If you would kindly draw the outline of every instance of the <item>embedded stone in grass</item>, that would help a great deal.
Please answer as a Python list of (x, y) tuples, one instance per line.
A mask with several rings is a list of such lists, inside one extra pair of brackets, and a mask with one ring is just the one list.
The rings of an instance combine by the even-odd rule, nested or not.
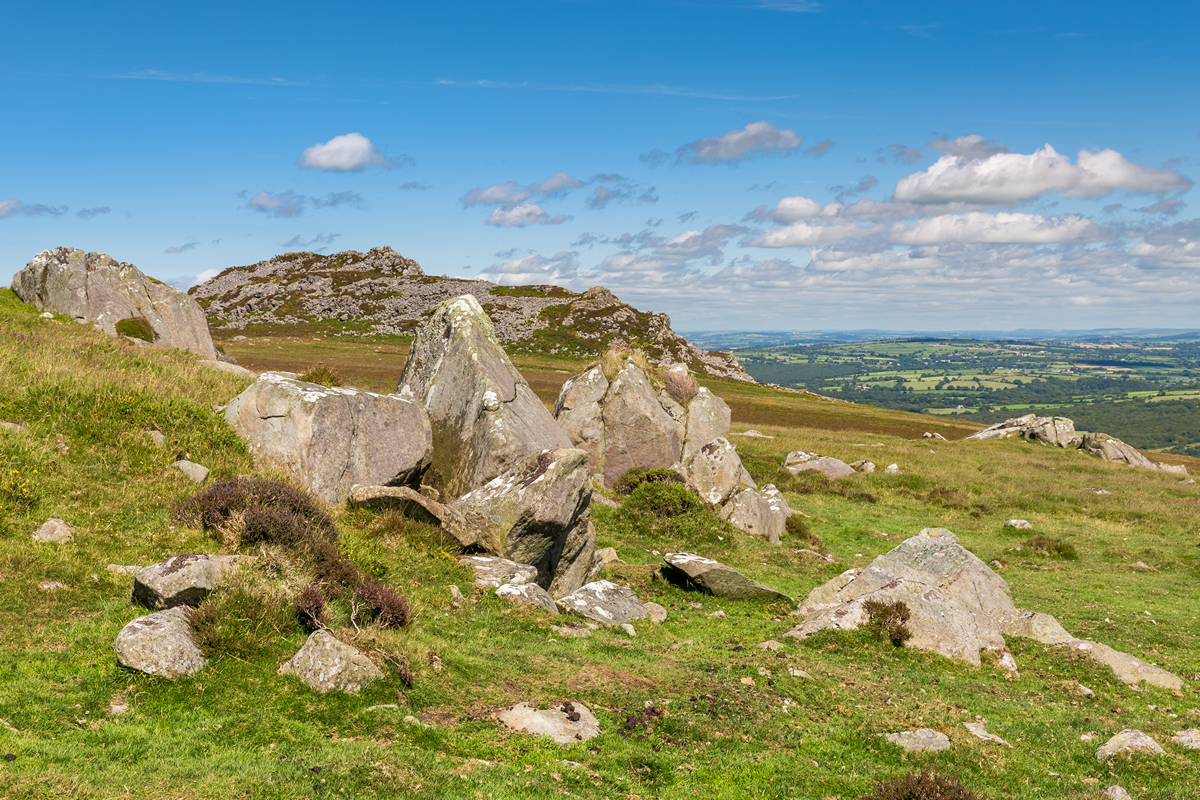
[[(621, 560), (615, 548), (611, 547), (607, 547), (596, 550), (596, 555), (601, 560), (604, 565), (620, 562)], [(593, 494), (593, 500), (599, 495)]]
[(1011, 749), (1012, 745), (1000, 737), (988, 732), (986, 728), (986, 721), (981, 720), (974, 722), (966, 722), (964, 725), (968, 731), (978, 738), (986, 741), (1003, 745)]
[(891, 733), (885, 735), (886, 740), (899, 746), (909, 752), (942, 752), (950, 747), (949, 737), (945, 734), (929, 728), (921, 728), (916, 730)]
[(520, 702), (499, 712), (496, 719), (510, 730), (549, 737), (562, 745), (592, 739), (600, 733), (600, 723), (584, 704), (568, 701), (549, 709), (539, 710), (526, 702)]
[(679, 468), (687, 486), (693, 490), (704, 500), (713, 506), (720, 506), (740, 491), (747, 488), (756, 489), (757, 485), (744, 467), (735, 447), (724, 438), (716, 438), (703, 445)]
[(651, 622), (658, 624), (665, 622), (668, 617), (668, 613), (665, 607), (657, 603), (649, 602), (643, 604), (648, 611)]
[(1163, 669), (1130, 654), (1118, 651), (1102, 643), (1079, 639), (1073, 639), (1061, 644), (1087, 656), (1092, 660), (1110, 667), (1118, 679), (1132, 686), (1142, 682), (1172, 690), (1182, 689), (1183, 681), (1179, 677)]
[(161, 449), (166, 446), (166, 437), (162, 432), (155, 429), (147, 430), (147, 433), (154, 447)]
[(584, 617), (609, 625), (620, 625), (649, 615), (648, 611), (631, 589), (603, 580), (587, 584), (558, 601), (559, 608), (571, 611)]
[(14, 433), (25, 434), (29, 434), (29, 428), (23, 424), (4, 421), (0, 421), (0, 430), (9, 431)]
[(1123, 788), (1117, 785), (1112, 785), (1101, 791), (1101, 796), (1102, 800), (1133, 800), (1128, 792)]
[(525, 583), (520, 585), (508, 584), (502, 585), (496, 589), (495, 595), (512, 605), (530, 605), (542, 608), (555, 615), (559, 613), (557, 606), (548, 592), (534, 583)]
[(885, 468), (884, 473), (890, 475), (900, 475), (901, 471), (896, 463), (894, 463), (889, 465)]
[(46, 521), (31, 537), (34, 541), (59, 544), (70, 543), (73, 539), (73, 528), (62, 519), (52, 518)]
[(666, 553), (664, 558), (669, 570), (686, 579), (701, 589), (719, 597), (738, 599), (783, 600), (791, 602), (792, 598), (749, 578), (738, 571), (718, 561), (691, 553)]
[(257, 373), (236, 364), (214, 359), (207, 359), (197, 362), (201, 365), (211, 369), (224, 372), (235, 376), (241, 378), (252, 380), (257, 379)]
[(106, 569), (111, 573), (121, 575), (127, 574), (132, 575), (143, 569), (143, 565), (127, 565), (109, 564)]
[(775, 640), (767, 640), (756, 645), (761, 649), (767, 651), (776, 651), (785, 649), (785, 645)]
[(1181, 731), (1175, 734), (1170, 741), (1175, 744), (1187, 749), (1200, 750), (1200, 729), (1196, 728), (1191, 728)]
[(117, 660), (123, 666), (160, 677), (175, 678), (198, 673), (206, 666), (207, 660), (195, 642), (187, 611), (182, 608), (170, 608), (132, 620), (119, 633), (115, 642)]
[(38, 587), (41, 591), (54, 592), (66, 588), (65, 584), (55, 580), (46, 580), (39, 582)]
[(1138, 729), (1125, 729), (1112, 737), (1096, 751), (1096, 760), (1103, 762), (1119, 754), (1130, 755), (1137, 753), (1164, 754), (1165, 750), (1151, 737)]
[(478, 555), (466, 555), (459, 558), (459, 562), (473, 568), (475, 572), (475, 586), (484, 589), (495, 589), (504, 584), (521, 585), (536, 581), (537, 577), (537, 569), (531, 565), (521, 564), (501, 557)]
[(311, 688), (323, 694), (333, 691), (358, 692), (363, 686), (384, 677), (382, 671), (369, 659), (355, 648), (340, 641), (326, 631), (318, 630), (309, 636), (304, 645), (293, 657), (279, 668), (279, 674), (294, 675)]
[(856, 470), (851, 466), (840, 460), (835, 458), (802, 451), (793, 451), (785, 458), (784, 467), (795, 475), (807, 471), (817, 471), (833, 481), (856, 474)]
[(204, 554), (186, 554), (172, 557), (141, 569), (136, 573), (132, 594), (133, 601), (151, 609), (164, 609), (185, 605), (196, 606), (214, 589), (221, 584), (229, 570), (236, 565), (241, 557)]
[(556, 635), (566, 638), (573, 638), (590, 637), (592, 629), (584, 625), (574, 626), (558, 626), (552, 625), (551, 628)]
[(781, 536), (787, 529), (787, 522), (793, 513), (784, 497), (773, 484), (768, 484), (760, 490), (746, 489), (736, 494), (722, 509), (719, 516), (741, 530), (766, 538), (772, 544), (777, 545), (781, 543)]
[(947, 441), (945, 437), (939, 433), (924, 432), (922, 436), (923, 439), (934, 439), (943, 441)]
[(864, 459), (851, 462), (850, 465), (855, 471), (865, 474), (871, 474), (875, 472), (876, 466), (873, 462)]
[(196, 463), (186, 460), (178, 460), (173, 463), (174, 466), (194, 483), (203, 484), (211, 472), (208, 468)]
[(1022, 519), (1010, 519), (1004, 522), (1003, 527), (1007, 529), (1032, 530), (1033, 528), (1032, 524), (1026, 520)]

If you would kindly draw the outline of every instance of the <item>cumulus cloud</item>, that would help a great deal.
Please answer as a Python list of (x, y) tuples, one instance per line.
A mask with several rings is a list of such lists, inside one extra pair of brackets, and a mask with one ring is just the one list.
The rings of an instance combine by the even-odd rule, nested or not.
[(1097, 152), (1079, 151), (1075, 164), (1048, 145), (1030, 155), (1000, 152), (982, 158), (945, 154), (926, 170), (906, 176), (898, 182), (894, 194), (895, 200), (939, 204), (956, 202), (986, 205), (1002, 205), (1028, 201), (1050, 191), (1074, 198), (1096, 198), (1120, 189), (1150, 193), (1162, 193), (1188, 190), (1193, 182), (1176, 171), (1134, 164), (1110, 148)]
[(874, 176), (866, 175), (858, 183), (853, 186), (841, 186), (831, 187), (830, 191), (834, 191), (836, 200), (840, 202), (844, 201), (846, 198), (866, 192), (878, 185), (879, 181)]
[(355, 208), (361, 209), (365, 207), (365, 202), (361, 195), (351, 191), (342, 191), (344, 192), (329, 193), (323, 198), (312, 198), (310, 199), (314, 207), (319, 208), (335, 208), (344, 205), (348, 205)]
[[(598, 240), (598, 238), (587, 232), (581, 234), (576, 241), (571, 243), (570, 247), (580, 247), (587, 246), (590, 250)], [(500, 255), (498, 252), (497, 257), (506, 257)]]
[(821, 156), (836, 145), (836, 143), (829, 139), (825, 139), (809, 148), (806, 148), (803, 152), (806, 154), (817, 156)]
[(199, 242), (188, 242), (179, 246), (168, 247), (164, 252), (167, 254), (178, 254), (187, 252), (199, 246)]
[(347, 172), (360, 171), (371, 165), (388, 166), (388, 161), (382, 151), (366, 137), (355, 132), (334, 137), (327, 142), (314, 145), (305, 149), (296, 162), (301, 168), (338, 172)]
[(41, 204), (27, 205), (14, 198), (0, 200), (0, 218), (22, 215), (27, 216), (61, 216), (68, 211), (68, 206), (48, 206)]
[(561, 195), (570, 190), (584, 187), (584, 182), (560, 171), (544, 181), (520, 187), (514, 182), (499, 183), (484, 187), (477, 187), (469, 191), (463, 199), (464, 206), (469, 207), (477, 205), (492, 205), (515, 206), (529, 199)]
[(492, 265), (480, 273), (480, 278), (500, 284), (515, 285), (546, 284), (570, 284), (578, 275), (577, 252), (564, 251), (548, 258), (537, 253), (515, 258), (500, 264)]
[(1102, 231), (1092, 221), (1081, 215), (1071, 215), (1047, 218), (1033, 214), (1003, 213), (993, 214), (971, 212), (966, 214), (940, 215), (908, 223), (895, 224), (882, 233), (888, 241), (895, 244), (917, 245), (957, 243), (989, 243), (1004, 244), (1027, 243), (1052, 243), (1099, 237)]
[(298, 234), (287, 241), (278, 243), (279, 246), (287, 248), (309, 248), (315, 245), (329, 245), (342, 234), (333, 233), (327, 234), (322, 233), (316, 235), (311, 238), (306, 240), (303, 236)]
[(670, 159), (670, 155), (657, 147), (647, 153), (641, 154), (638, 157), (641, 162), (646, 164), (652, 168), (659, 166), (665, 163)]
[(95, 207), (86, 209), (82, 209), (76, 212), (76, 216), (82, 219), (90, 219), (96, 216), (111, 213), (111, 208), (106, 206), (102, 207)]
[(221, 268), (213, 268), (191, 275), (183, 276), (172, 279), (167, 279), (169, 284), (185, 292), (192, 287), (204, 283), (220, 274), (224, 270)]
[(501, 206), (494, 209), (487, 219), (485, 224), (498, 227), (522, 227), (531, 224), (559, 225), (574, 218), (570, 216), (560, 215), (551, 218), (540, 205), (526, 201), (514, 206)]
[(620, 188), (611, 188), (604, 186), (598, 186), (593, 191), (592, 195), (588, 198), (587, 203), (588, 207), (595, 209), (602, 209), (610, 202), (614, 201), (629, 200), (632, 195), (628, 190)]
[(766, 121), (748, 123), (744, 129), (730, 131), (719, 137), (701, 139), (681, 146), (676, 153), (676, 163), (708, 164), (737, 163), (751, 158), (769, 155), (788, 155), (799, 149), (803, 139), (788, 129), (782, 129)]
[(980, 135), (966, 135), (953, 139), (946, 136), (932, 139), (926, 142), (927, 146), (939, 150), (943, 156), (952, 156), (972, 161), (985, 159), (998, 154), (1010, 152), (1007, 144), (998, 144), (991, 140), (986, 140)]

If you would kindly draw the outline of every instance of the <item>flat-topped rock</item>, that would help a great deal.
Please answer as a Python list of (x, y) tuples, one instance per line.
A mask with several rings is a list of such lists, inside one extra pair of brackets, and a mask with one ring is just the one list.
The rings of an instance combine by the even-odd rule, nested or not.
[(363, 686), (384, 677), (382, 671), (369, 659), (355, 648), (342, 642), (324, 630), (318, 630), (309, 636), (304, 645), (293, 657), (279, 668), (279, 674), (294, 675), (311, 688), (323, 694), (333, 691), (358, 692)]
[(199, 484), (203, 484), (208, 478), (210, 471), (207, 467), (191, 461), (185, 460), (176, 460), (172, 465), (194, 483)]
[(14, 423), (6, 421), (0, 421), (0, 431), (5, 431), (18, 434), (27, 434), (31, 431), (26, 425), (19, 423)]
[(206, 554), (187, 554), (172, 557), (140, 569), (135, 575), (132, 597), (133, 601), (151, 609), (166, 609), (178, 606), (196, 606), (214, 589), (221, 584), (241, 557)]
[(1132, 755), (1136, 753), (1149, 754), (1165, 754), (1163, 748), (1150, 736), (1137, 729), (1125, 729), (1111, 738), (1097, 750), (1095, 755), (1097, 760), (1103, 762), (1108, 760), (1117, 755)]
[(460, 563), (472, 567), (475, 573), (475, 585), (480, 588), (493, 590), (505, 584), (520, 585), (537, 581), (538, 570), (531, 565), (521, 564), (501, 557), (480, 555), (466, 555), (459, 558)]
[(498, 712), (497, 718), (503, 725), (513, 731), (545, 736), (561, 744), (568, 744), (593, 738), (601, 733), (599, 722), (586, 706), (577, 702), (566, 702), (548, 709), (539, 710), (524, 701)]
[(498, 587), (495, 592), (496, 596), (512, 605), (527, 605), (539, 607), (556, 615), (560, 612), (558, 608), (550, 594), (535, 583), (524, 583), (522, 584), (505, 584)]
[(885, 735), (886, 740), (901, 747), (908, 752), (940, 752), (950, 748), (950, 738), (945, 734), (929, 728), (921, 728), (916, 730), (891, 733)]
[(607, 625), (620, 625), (650, 615), (633, 590), (604, 580), (589, 583), (557, 601), (561, 611), (569, 611)]
[(1032, 524), (1026, 520), (1022, 519), (1010, 519), (1005, 521), (1003, 527), (1007, 529), (1026, 530), (1032, 530), (1033, 528)]
[(795, 475), (807, 471), (814, 471), (824, 475), (828, 478), (834, 480), (845, 478), (856, 474), (856, 470), (851, 466), (840, 460), (829, 456), (821, 456), (803, 451), (793, 451), (786, 457), (784, 467)]
[(117, 660), (123, 666), (160, 677), (173, 678), (196, 674), (206, 666), (207, 660), (194, 640), (187, 612), (184, 608), (171, 608), (135, 619), (126, 625), (117, 636), (115, 646)]
[(62, 519), (50, 518), (31, 536), (32, 540), (40, 542), (60, 544), (64, 544), (73, 541), (73, 528)]
[(715, 596), (734, 599), (791, 600), (786, 595), (749, 578), (738, 571), (718, 561), (692, 553), (666, 553), (663, 558), (669, 569), (685, 577), (691, 583)]

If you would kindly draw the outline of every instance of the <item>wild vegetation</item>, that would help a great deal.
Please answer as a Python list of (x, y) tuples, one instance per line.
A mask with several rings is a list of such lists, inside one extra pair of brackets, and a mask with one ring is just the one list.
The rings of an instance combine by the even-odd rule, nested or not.
[[(1200, 759), (1186, 751), (1097, 763), (1095, 747), (1123, 728), (1137, 727), (1164, 744), (1184, 726), (1200, 726), (1200, 623), (1192, 589), (1200, 575), (1200, 493), (1171, 475), (1110, 465), (1085, 454), (1011, 440), (930, 442), (919, 435), (934, 428), (959, 439), (972, 425), (706, 378), (701, 381), (731, 403), (735, 432), (753, 426), (771, 438), (732, 437), (752, 475), (776, 483), (802, 517), (778, 548), (731, 528), (674, 482), (638, 481), (620, 508), (592, 507), (600, 545), (621, 555), (602, 575), (669, 609), (665, 624), (637, 623), (637, 637), (603, 627), (585, 638), (564, 638), (549, 626), (565, 621), (478, 590), (436, 528), (355, 506), (305, 510), (310, 527), (336, 532), (314, 537), (301, 560), (282, 559), (268, 540), (227, 542), (221, 532), (175, 516), (198, 492), (170, 463), (181, 456), (211, 467), (210, 487), (262, 476), (218, 411), (246, 382), (201, 366), (188, 354), (134, 346), (63, 318), (45, 319), (0, 292), (0, 420), (27, 425), (30, 432), (0, 431), (0, 503), (0, 797), (550, 797), (923, 798), (906, 787), (935, 785), (945, 798), (1096, 798), (1102, 787), (1118, 782), (1138, 798), (1190, 799), (1200, 781)], [(1186, 680), (1182, 693), (1124, 686), (1104, 667), (1028, 640), (1010, 640), (1021, 674), (1014, 678), (990, 660), (977, 667), (896, 645), (867, 631), (825, 632), (802, 642), (781, 638), (796, 622), (790, 603), (723, 600), (660, 579), (661, 553), (687, 549), (716, 558), (795, 598), (851, 567), (863, 565), (925, 526), (946, 526), (985, 561), (996, 560), (1019, 606), (1052, 612), (1070, 631), (1160, 664)], [(118, 667), (111, 650), (116, 632), (144, 611), (130, 602), (131, 577), (106, 566), (148, 564), (178, 553), (235, 551), (256, 557), (204, 603), (209, 618), (196, 620), (214, 660), (195, 677), (167, 681)], [(334, 366), (347, 382), (394, 390), (406, 345), (292, 338), (228, 340), (229, 349), (250, 368)], [(375, 659), (387, 677), (355, 694), (319, 694), (275, 671), (322, 625)], [(583, 702), (601, 719), (602, 736), (573, 746), (502, 730), (490, 715), (517, 698), (540, 706)], [(902, 475), (864, 474), (839, 482), (791, 476), (779, 466), (788, 451), (798, 449), (901, 465)], [(952, 748), (937, 755), (903, 754), (880, 734), (928, 726), (948, 733)], [(548, 400), (583, 363), (532, 356), (518, 362)], [(1036, 535), (1074, 547), (1074, 561), (1024, 546), (1032, 534), (1002, 527), (1014, 515), (1030, 520)], [(50, 516), (74, 526), (74, 541), (64, 546), (32, 542), (29, 535)], [(982, 742), (962, 727), (979, 715), (1014, 749)], [(837, 563), (814, 557), (810, 535)], [(757, 647), (768, 638), (787, 643), (779, 652)], [(266, 590), (287, 582), (286, 604)], [(153, 446), (151, 429), (166, 436), (164, 448)], [(453, 605), (451, 584), (467, 597)]]

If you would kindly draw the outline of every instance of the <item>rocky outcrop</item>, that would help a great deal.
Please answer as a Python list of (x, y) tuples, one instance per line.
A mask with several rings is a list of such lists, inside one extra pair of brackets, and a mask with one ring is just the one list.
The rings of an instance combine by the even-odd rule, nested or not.
[(429, 465), (434, 444), (428, 416), (420, 404), (404, 399), (347, 387), (328, 387), (302, 381), (292, 373), (266, 372), (225, 407), (225, 419), (247, 443), (259, 468), (282, 472), (329, 504), (346, 501), (354, 484), (387, 485), (416, 484)]
[(134, 265), (117, 261), (106, 254), (98, 252), (87, 253), (76, 248), (60, 247), (37, 254), (13, 279), (12, 288), (21, 300), (38, 308), (71, 317), (82, 323), (91, 323), (109, 335), (117, 335), (117, 323), (131, 319), (142, 320), (151, 330), (154, 345), (191, 351), (207, 359), (218, 359), (204, 312), (194, 299), (174, 288), (147, 276)]
[(586, 706), (580, 703), (567, 702), (547, 710), (539, 710), (524, 701), (498, 712), (497, 718), (504, 726), (514, 731), (545, 736), (561, 744), (568, 744), (593, 738), (601, 733), (599, 722)]
[(165, 678), (174, 678), (196, 674), (205, 667), (207, 660), (193, 639), (192, 630), (186, 609), (175, 607), (135, 619), (121, 629), (115, 641), (116, 658), (122, 666)]
[(1161, 462), (1152, 462), (1135, 448), (1119, 439), (1100, 432), (1089, 432), (1080, 437), (1075, 430), (1073, 421), (1064, 417), (1038, 417), (1034, 413), (1016, 418), (1012, 418), (984, 429), (965, 438), (983, 440), (1019, 436), (1027, 440), (1040, 442), (1066, 448), (1077, 448), (1110, 462), (1186, 475), (1186, 467), (1182, 465), (1171, 465)]
[(631, 589), (603, 580), (586, 584), (568, 595), (557, 600), (560, 610), (573, 612), (586, 618), (608, 625), (620, 625), (648, 616), (649, 612)]
[(667, 553), (664, 557), (667, 575), (677, 580), (681, 579), (717, 597), (737, 599), (776, 600), (792, 601), (789, 597), (749, 578), (738, 571), (718, 561), (691, 553)]
[[(796, 450), (789, 453), (785, 458), (784, 467), (793, 474), (809, 471), (815, 471), (832, 480), (842, 479), (856, 474), (856, 468), (838, 459), (800, 450)], [(863, 462), (864, 472), (874, 472), (874, 465), (869, 462)], [(869, 464), (869, 470), (865, 467)]]
[(541, 608), (555, 615), (559, 614), (557, 606), (549, 593), (536, 584), (532, 583), (522, 584), (505, 584), (498, 587), (495, 592), (497, 597), (512, 605), (528, 605)]
[(759, 490), (745, 489), (735, 494), (721, 510), (720, 516), (741, 530), (766, 538), (771, 544), (779, 545), (786, 528), (787, 520), (793, 513), (782, 494), (773, 484), (768, 484)]
[(427, 411), (432, 429), (432, 467), (425, 481), (448, 497), (458, 497), (482, 486), (527, 457), (548, 449), (571, 448), (571, 442), (505, 354), (487, 316), (475, 298), (466, 294), (437, 306), (412, 345), (398, 388), (399, 397), (418, 403)]
[(724, 438), (719, 438), (709, 442), (697, 450), (687, 462), (680, 465), (679, 471), (686, 484), (695, 491), (705, 501), (714, 506), (722, 506), (736, 494), (746, 489), (755, 490), (757, 486), (742, 464), (735, 447)]
[(537, 569), (529, 565), (517, 563), (508, 559), (490, 556), (476, 555), (467, 555), (460, 558), (460, 562), (472, 568), (475, 574), (474, 584), (481, 589), (496, 589), (502, 585), (518, 586), (537, 581)]
[(279, 668), (279, 674), (294, 675), (311, 688), (323, 694), (333, 691), (356, 693), (364, 686), (383, 677), (383, 673), (374, 663), (355, 648), (342, 642), (324, 630), (318, 630), (309, 636), (302, 648), (288, 661)]
[(1088, 433), (1083, 437), (1080, 447), (1093, 455), (1097, 456), (1105, 461), (1123, 463), (1133, 466), (1149, 469), (1157, 469), (1156, 465), (1134, 448), (1120, 440), (1102, 433)]
[(138, 570), (135, 575), (132, 597), (133, 601), (153, 610), (166, 609), (178, 606), (197, 606), (214, 589), (220, 585), (239, 561), (239, 557), (205, 554), (186, 554), (172, 557)]

